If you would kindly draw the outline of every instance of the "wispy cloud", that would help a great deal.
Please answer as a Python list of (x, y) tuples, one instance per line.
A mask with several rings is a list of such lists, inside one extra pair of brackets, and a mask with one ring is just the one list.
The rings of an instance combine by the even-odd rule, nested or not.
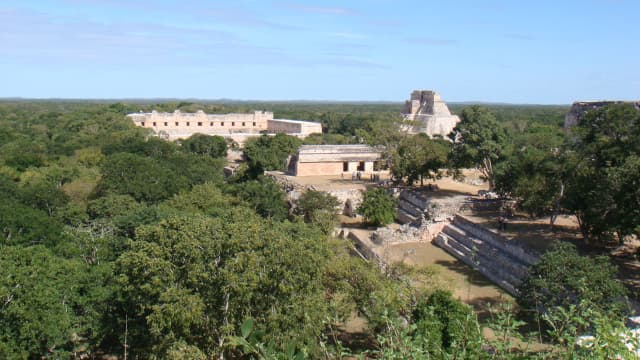
[(348, 32), (327, 32), (325, 34), (331, 37), (335, 37), (345, 39), (355, 40), (362, 39), (366, 39), (367, 37), (366, 35), (358, 33)]
[(300, 27), (284, 23), (268, 20), (242, 9), (226, 8), (216, 8), (214, 9), (210, 9), (204, 10), (199, 13), (199, 16), (214, 18), (216, 21), (231, 25), (236, 25), (254, 27), (285, 31), (301, 30)]
[(41, 62), (45, 59), (49, 62), (71, 65), (76, 64), (143, 65), (184, 64), (204, 63), (246, 57), (269, 58), (280, 56), (278, 49), (256, 46), (246, 42), (232, 33), (204, 27), (193, 28), (144, 23), (128, 23), (106, 24), (98, 22), (50, 15), (38, 12), (19, 10), (0, 11), (0, 41), (3, 45), (0, 49), (0, 56), (18, 61), (32, 61)]
[(458, 41), (451, 39), (444, 38), (424, 37), (412, 37), (410, 38), (406, 38), (405, 41), (410, 43), (422, 45), (433, 46), (446, 46), (455, 44)]
[(335, 15), (348, 16), (357, 15), (356, 11), (349, 8), (336, 6), (312, 6), (299, 3), (288, 2), (283, 5), (290, 9), (291, 9), (308, 13)]
[[(44, 13), (24, 10), (0, 10), (0, 57), (5, 63), (26, 64), (46, 64), (57, 67), (136, 68), (170, 67), (187, 68), (198, 68), (245, 65), (291, 67), (307, 67), (311, 66), (361, 68), (383, 68), (383, 65), (357, 58), (357, 54), (325, 54), (321, 56), (314, 54), (300, 54), (285, 47), (265, 46), (254, 43), (249, 39), (244, 39), (233, 32), (195, 24), (182, 26), (174, 26), (155, 23), (130, 23), (124, 22), (107, 24), (91, 20), (49, 15)], [(258, 26), (271, 26), (262, 24)]]

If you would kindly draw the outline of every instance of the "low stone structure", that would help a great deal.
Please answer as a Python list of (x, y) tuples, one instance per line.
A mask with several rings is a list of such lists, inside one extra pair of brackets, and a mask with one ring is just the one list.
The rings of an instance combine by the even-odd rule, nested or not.
[(275, 181), (287, 195), (287, 200), (294, 203), (300, 195), (307, 191), (323, 191), (333, 196), (338, 200), (339, 204), (338, 212), (348, 216), (355, 216), (355, 210), (361, 203), (363, 199), (363, 191), (367, 188), (361, 184), (355, 184), (351, 187), (343, 186), (331, 186), (305, 185), (297, 182), (295, 177), (287, 175), (277, 171), (267, 171), (264, 175)]
[(177, 110), (171, 113), (153, 111), (149, 113), (134, 113), (126, 115), (132, 120), (136, 126), (152, 129), (156, 134), (168, 140), (185, 139), (197, 133), (209, 135), (216, 135), (231, 139), (242, 145), (248, 138), (259, 136), (264, 133), (269, 134), (284, 133), (302, 138), (314, 133), (322, 133), (321, 123), (314, 122), (280, 119), (274, 119), (273, 112), (257, 111), (250, 113), (207, 114), (200, 110), (194, 113), (185, 113)]
[(299, 149), (296, 155), (292, 157), (290, 164), (290, 171), (293, 175), (298, 176), (337, 175), (343, 175), (350, 176), (355, 173), (360, 172), (362, 176), (369, 176), (380, 169), (383, 149), (380, 147), (373, 147), (365, 145), (303, 145)]
[(589, 111), (595, 110), (600, 108), (606, 106), (614, 104), (630, 104), (634, 105), (637, 110), (640, 111), (640, 101), (591, 101), (589, 102), (575, 102), (572, 106), (568, 113), (565, 115), (564, 128), (567, 129), (580, 123), (584, 118)]
[(469, 202), (466, 195), (453, 195), (446, 197), (431, 198), (425, 195), (424, 191), (419, 191), (415, 189), (403, 189), (400, 193), (396, 217), (397, 221), (402, 224), (409, 224), (417, 227), (422, 226), (425, 222), (434, 223), (447, 221), (451, 219), (465, 206), (469, 206)]
[(415, 122), (415, 125), (407, 126), (406, 130), (410, 133), (425, 133), (431, 137), (438, 135), (446, 138), (460, 120), (458, 116), (451, 114), (446, 104), (437, 92), (430, 90), (416, 90), (411, 93), (410, 100), (406, 101), (403, 112), (404, 119)]

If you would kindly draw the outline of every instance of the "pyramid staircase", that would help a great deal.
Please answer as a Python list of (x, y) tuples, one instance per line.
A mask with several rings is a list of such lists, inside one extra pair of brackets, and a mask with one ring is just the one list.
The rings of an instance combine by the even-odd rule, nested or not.
[(517, 288), (527, 276), (529, 267), (538, 261), (540, 254), (519, 244), (512, 243), (501, 236), (474, 223), (465, 217), (457, 214), (451, 223), (446, 225), (434, 241), (435, 244), (473, 268), (477, 270), (490, 280), (515, 297), (518, 293)]
[(396, 216), (399, 223), (420, 226), (425, 214), (425, 209), (427, 202), (426, 197), (418, 192), (407, 190), (403, 190), (400, 194)]

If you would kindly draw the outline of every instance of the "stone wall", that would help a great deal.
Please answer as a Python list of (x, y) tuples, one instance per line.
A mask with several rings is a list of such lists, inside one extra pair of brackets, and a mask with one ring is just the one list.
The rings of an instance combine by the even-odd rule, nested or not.
[(343, 162), (326, 162), (322, 163), (295, 163), (295, 176), (307, 176), (330, 175), (341, 174), (343, 171)]
[(207, 114), (202, 111), (194, 113), (184, 113), (177, 110), (172, 113), (166, 113), (154, 111), (150, 113), (135, 113), (126, 115), (132, 120), (136, 126), (152, 129), (160, 137), (168, 140), (185, 139), (197, 133), (221, 136), (231, 139), (241, 145), (249, 138), (259, 136), (264, 133), (272, 134), (279, 133), (284, 133), (303, 138), (312, 133), (322, 132), (321, 123), (279, 119), (273, 119), (273, 112), (257, 111), (250, 113)]
[[(292, 171), (295, 176), (340, 175), (348, 177), (354, 172), (361, 171), (365, 177), (370, 176), (373, 172), (375, 161), (379, 161), (382, 157), (382, 149), (365, 145), (304, 145), (299, 148), (297, 153), (293, 158), (293, 162)], [(347, 166), (345, 170), (345, 162)]]
[(314, 122), (280, 119), (272, 119), (267, 121), (267, 128), (270, 133), (276, 133), (295, 134), (299, 136), (307, 136), (313, 133), (322, 133), (322, 127), (320, 123)]
[(637, 110), (640, 111), (640, 101), (595, 101), (593, 102), (575, 102), (569, 111), (565, 116), (564, 126), (566, 130), (567, 129), (580, 123), (580, 122), (589, 111), (595, 110), (600, 108), (606, 106), (614, 104), (630, 104), (634, 105)]

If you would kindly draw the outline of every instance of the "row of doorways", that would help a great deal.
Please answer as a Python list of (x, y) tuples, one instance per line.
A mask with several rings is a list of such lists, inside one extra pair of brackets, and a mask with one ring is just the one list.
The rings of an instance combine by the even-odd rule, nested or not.
[[(355, 169), (353, 169), (353, 171), (365, 171), (365, 163), (364, 161), (360, 161), (359, 163), (358, 161), (357, 168)], [(343, 172), (348, 172), (352, 170), (352, 169), (349, 169), (349, 162), (343, 162)]]

